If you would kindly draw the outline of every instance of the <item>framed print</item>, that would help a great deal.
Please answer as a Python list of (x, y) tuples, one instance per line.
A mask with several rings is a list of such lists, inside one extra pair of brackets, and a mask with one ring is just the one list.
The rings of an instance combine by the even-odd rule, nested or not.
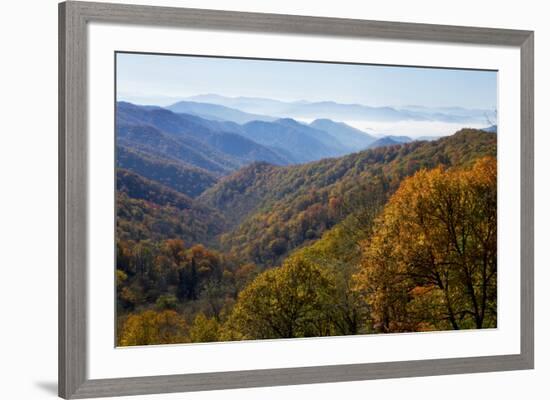
[(533, 32), (525, 31), (66, 1), (59, 5), (59, 158), (59, 395), (65, 398), (80, 398), (526, 369), (534, 368), (533, 301)]

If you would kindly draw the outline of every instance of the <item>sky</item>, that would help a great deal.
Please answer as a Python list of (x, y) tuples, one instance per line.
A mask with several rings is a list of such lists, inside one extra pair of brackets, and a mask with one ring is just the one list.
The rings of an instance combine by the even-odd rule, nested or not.
[(186, 97), (202, 94), (216, 94), (232, 97), (261, 97), (289, 101), (331, 101), (350, 104), (354, 103), (372, 106), (391, 106), (398, 107), (414, 105), (429, 107), (458, 107), (495, 110), (497, 102), (497, 72), (490, 71), (366, 65), (335, 64), (311, 62), (253, 60), (184, 56), (117, 53), (117, 99), (131, 101), (142, 104), (168, 105)]

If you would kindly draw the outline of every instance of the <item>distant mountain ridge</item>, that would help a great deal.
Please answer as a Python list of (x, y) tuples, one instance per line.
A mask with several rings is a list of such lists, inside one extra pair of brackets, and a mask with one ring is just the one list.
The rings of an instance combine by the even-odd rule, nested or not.
[(407, 121), (439, 121), (451, 123), (483, 123), (487, 120), (487, 116), (493, 114), (495, 110), (477, 109), (467, 109), (459, 107), (436, 107), (432, 108), (421, 106), (392, 107), (388, 106), (371, 106), (360, 104), (345, 104), (332, 101), (283, 101), (263, 98), (245, 97), (228, 97), (215, 94), (204, 94), (189, 97), (185, 100), (215, 104), (240, 110), (244, 112), (282, 117), (289, 117), (301, 119), (316, 118), (339, 120), (366, 120), (386, 122)]
[(310, 123), (310, 126), (328, 133), (335, 138), (340, 141), (351, 151), (357, 151), (365, 149), (377, 139), (375, 137), (341, 122), (336, 122), (329, 119), (316, 119)]
[(331, 132), (300, 122), (290, 118), (282, 118), (270, 121), (264, 120), (254, 120), (241, 125), (232, 121), (210, 120), (194, 115), (174, 112), (160, 107), (139, 106), (120, 101), (117, 105), (117, 140), (126, 147), (139, 149), (141, 152), (173, 159), (207, 170), (219, 176), (223, 175), (251, 162), (262, 161), (277, 165), (283, 165), (308, 162), (330, 157), (336, 157), (365, 148), (365, 144), (372, 140), (371, 136), (344, 124), (325, 121), (321, 124), (332, 124)]
[(279, 165), (287, 165), (290, 161), (273, 149), (268, 148), (237, 133), (238, 125), (227, 122), (210, 121), (193, 115), (185, 114), (178, 114), (166, 109), (138, 106), (120, 101), (117, 105), (117, 139), (123, 142), (127, 147), (137, 147), (142, 151), (165, 155), (217, 174), (222, 175), (227, 173), (253, 161), (265, 161)]
[(399, 143), (408, 143), (413, 141), (415, 140), (410, 137), (402, 135), (386, 135), (388, 136), (384, 136), (384, 138), (387, 138)]
[(272, 121), (277, 118), (256, 114), (247, 113), (239, 110), (216, 104), (206, 103), (191, 101), (180, 101), (165, 108), (176, 113), (181, 113), (195, 115), (207, 119), (225, 121), (230, 121), (241, 124), (256, 120), (265, 121)]
[(383, 137), (381, 138), (376, 140), (368, 146), (369, 149), (373, 149), (383, 147), (390, 146), (399, 145), (403, 143), (391, 138), (392, 137)]
[(284, 118), (273, 122), (259, 121), (253, 121), (243, 125), (242, 135), (258, 143), (268, 146), (281, 149), (292, 156), (296, 163), (301, 163), (317, 160), (322, 158), (339, 156), (345, 154), (347, 151), (346, 147), (332, 136), (325, 132), (311, 127), (288, 118)]

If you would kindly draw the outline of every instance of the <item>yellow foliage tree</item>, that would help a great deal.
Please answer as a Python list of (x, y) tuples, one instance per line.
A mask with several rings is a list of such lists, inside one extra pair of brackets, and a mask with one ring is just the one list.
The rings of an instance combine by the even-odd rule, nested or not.
[(219, 325), (217, 321), (213, 318), (207, 318), (203, 313), (199, 313), (195, 318), (189, 332), (190, 341), (196, 343), (210, 342), (219, 341)]
[(355, 277), (355, 287), (371, 306), (376, 331), (389, 332), (447, 329), (483, 328), (496, 326), (497, 233), (497, 171), (496, 160), (490, 156), (478, 160), (471, 168), (463, 170), (446, 170), (441, 167), (428, 171), (423, 169), (404, 181), (389, 201), (375, 224), (374, 233), (369, 240), (363, 243), (361, 269)]
[(288, 260), (280, 267), (263, 272), (240, 293), (236, 304), (224, 329), (224, 340), (282, 338), (325, 336), (330, 334), (332, 304), (331, 300), (334, 296), (334, 284), (326, 270), (298, 257), (294, 257)]
[(188, 342), (187, 334), (187, 325), (184, 319), (176, 312), (172, 310), (156, 311), (148, 310), (141, 313), (130, 315), (122, 325), (122, 331), (119, 336), (119, 346), (125, 346), (180, 343)]

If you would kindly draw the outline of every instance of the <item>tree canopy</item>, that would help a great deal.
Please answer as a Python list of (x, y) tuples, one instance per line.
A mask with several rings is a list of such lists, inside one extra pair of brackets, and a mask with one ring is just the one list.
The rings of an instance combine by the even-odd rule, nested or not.
[(280, 267), (268, 270), (261, 274), (240, 293), (228, 322), (229, 328), (234, 338), (247, 339), (289, 338), (316, 336), (326, 336), (329, 332), (332, 307), (331, 302), (334, 295), (334, 283), (326, 270), (302, 259), (297, 258), (288, 260)]
[(479, 328), (496, 326), (497, 250), (497, 175), (496, 160), (490, 156), (477, 161), (472, 168), (464, 170), (438, 168), (420, 171), (404, 181), (399, 189), (392, 197), (375, 223), (374, 234), (362, 244), (361, 271), (355, 276), (356, 288), (371, 306), (375, 329), (382, 332), (414, 331), (419, 330)]

